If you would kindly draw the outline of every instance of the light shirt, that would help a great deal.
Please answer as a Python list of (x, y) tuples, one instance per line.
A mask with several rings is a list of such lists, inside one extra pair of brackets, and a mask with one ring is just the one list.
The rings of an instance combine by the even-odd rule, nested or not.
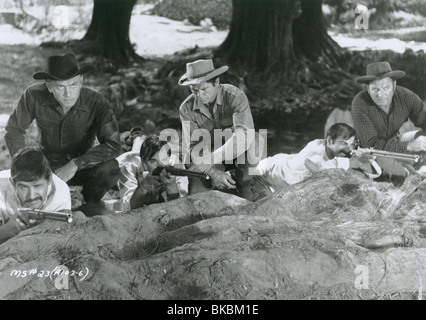
[[(138, 186), (138, 177), (144, 177), (150, 172), (144, 168), (144, 167), (140, 157), (139, 152), (126, 152), (119, 156), (117, 159), (120, 169), (120, 173), (118, 183), (118, 187), (120, 192), (121, 206), (121, 210), (126, 211), (131, 211), (130, 201), (134, 193)], [(189, 185), (188, 178), (184, 176), (176, 176), (176, 183), (179, 193), (179, 197), (183, 197), (187, 195)], [(172, 154), (169, 161), (169, 165), (174, 165), (177, 161), (177, 157)], [(167, 202), (167, 196), (166, 192), (163, 192), (162, 196)]]
[(274, 190), (303, 181), (312, 175), (312, 173), (306, 165), (306, 160), (308, 159), (316, 165), (321, 170), (336, 168), (341, 168), (345, 170), (348, 170), (350, 166), (350, 162), (349, 158), (337, 157), (329, 159), (326, 153), (325, 143), (325, 139), (318, 139), (308, 143), (306, 147), (297, 154), (278, 154), (264, 159), (260, 161), (256, 169), (257, 173), (264, 177)]
[[(0, 171), (0, 220), (3, 216), (3, 224), (7, 221), (9, 216), (16, 214), (19, 208), (23, 207), (15, 192), (14, 186), (10, 180), (11, 175), (10, 170)], [(45, 203), (41, 209), (49, 211), (57, 211), (65, 209), (71, 210), (71, 198), (68, 185), (62, 180), (54, 174), (52, 174), (52, 182), (49, 189), (47, 198)]]

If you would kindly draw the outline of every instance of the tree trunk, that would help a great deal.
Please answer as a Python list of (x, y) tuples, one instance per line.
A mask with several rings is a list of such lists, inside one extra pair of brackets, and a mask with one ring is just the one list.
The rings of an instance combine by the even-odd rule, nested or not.
[(141, 59), (135, 52), (129, 38), (129, 29), (132, 10), (137, 0), (94, 0), (94, 6), (91, 24), (81, 42), (89, 42), (96, 47), (101, 55), (116, 62), (121, 65), (125, 65), (132, 61)]
[(216, 53), (217, 57), (224, 58), (229, 64), (238, 65), (249, 70), (270, 71), (287, 71), (297, 58), (304, 57), (314, 61), (324, 58), (332, 64), (337, 64), (339, 46), (328, 36), (321, 9), (322, 5), (322, 0), (233, 0), (233, 14), (229, 34)]
[(302, 14), (298, 18), (294, 20), (293, 27), (293, 35), (295, 52), (296, 56), (303, 56), (314, 62), (324, 62), (326, 63), (331, 67), (340, 65), (339, 46), (327, 33), (327, 27), (322, 12), (322, 1), (316, 0), (302, 0), (301, 3)]
[(289, 63), (293, 58), (292, 22), (299, 12), (297, 9), (299, 0), (233, 0), (233, 11), (232, 20), (229, 33), (224, 42), (217, 51), (216, 55), (224, 58), (232, 65), (238, 64), (245, 68), (263, 70), (266, 68)]

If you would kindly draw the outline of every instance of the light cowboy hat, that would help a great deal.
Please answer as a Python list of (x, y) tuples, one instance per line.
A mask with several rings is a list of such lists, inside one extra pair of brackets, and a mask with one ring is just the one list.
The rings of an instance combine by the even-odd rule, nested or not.
[(34, 79), (39, 80), (67, 80), (79, 75), (87, 73), (93, 70), (93, 67), (89, 65), (83, 65), (79, 68), (76, 57), (73, 53), (67, 53), (63, 55), (53, 56), (48, 57), (47, 62), (47, 72), (40, 71), (35, 73), (33, 76)]
[(186, 64), (186, 73), (179, 79), (178, 84), (182, 86), (197, 84), (207, 81), (227, 71), (229, 66), (223, 66), (217, 69), (214, 68), (213, 61), (210, 59), (207, 60), (199, 60)]
[(374, 80), (380, 79), (388, 77), (395, 79), (401, 78), (405, 76), (405, 72), (400, 70), (396, 70), (392, 71), (390, 64), (385, 61), (383, 62), (378, 62), (372, 63), (367, 65), (366, 70), (366, 75), (357, 78), (354, 80), (358, 83), (368, 83)]

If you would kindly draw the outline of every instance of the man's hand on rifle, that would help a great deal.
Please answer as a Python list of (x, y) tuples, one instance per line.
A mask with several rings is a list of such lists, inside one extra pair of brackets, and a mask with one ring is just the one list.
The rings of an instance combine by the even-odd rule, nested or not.
[(407, 151), (411, 152), (415, 152), (426, 151), (426, 136), (419, 136), (414, 140), (407, 144)]
[(373, 172), (370, 161), (370, 157), (367, 156), (369, 155), (364, 154), (360, 154), (356, 153), (355, 155), (350, 158), (350, 168), (355, 169), (359, 169), (363, 171), (368, 173), (372, 173)]
[(153, 190), (161, 188), (163, 185), (160, 176), (156, 176), (152, 175), (152, 172), (149, 172), (146, 176), (139, 180), (139, 186), (147, 190)]
[(38, 224), (43, 221), (40, 219), (30, 219), (29, 214), (28, 212), (22, 211), (18, 211), (14, 216), (13, 214), (7, 223), (8, 225), (12, 225), (16, 232), (18, 233), (29, 228), (34, 226)]
[(159, 176), (161, 181), (165, 185), (167, 194), (179, 194), (179, 193), (176, 182), (176, 176), (173, 175), (168, 172), (166, 171), (168, 170), (163, 169)]
[(236, 183), (232, 178), (230, 173), (219, 170), (215, 168), (211, 168), (207, 171), (210, 176), (213, 182), (214, 187), (218, 189), (234, 189), (236, 188), (235, 183)]

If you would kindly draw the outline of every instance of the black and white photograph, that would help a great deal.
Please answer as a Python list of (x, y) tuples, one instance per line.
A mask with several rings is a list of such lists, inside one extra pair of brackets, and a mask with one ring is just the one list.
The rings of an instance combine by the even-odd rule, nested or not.
[(145, 300), (142, 306), (163, 320), (175, 316), (184, 319), (235, 316), (270, 318), (278, 302), (317, 300), (425, 300), (426, 275), (426, 2), (422, 0), (0, 0), (0, 300)]

